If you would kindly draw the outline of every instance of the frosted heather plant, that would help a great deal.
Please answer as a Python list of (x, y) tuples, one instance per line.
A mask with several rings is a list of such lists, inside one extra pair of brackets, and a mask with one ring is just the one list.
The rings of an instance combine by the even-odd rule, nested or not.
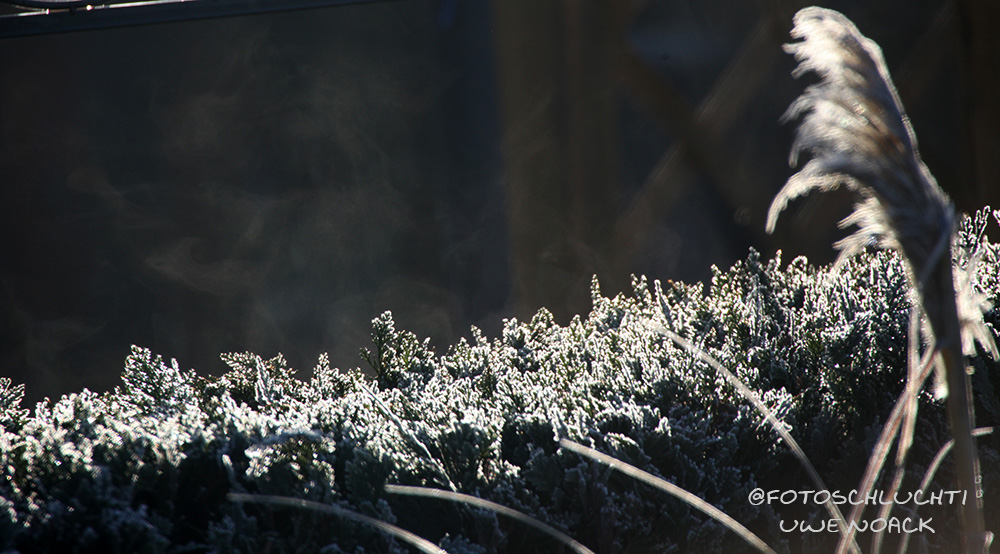
[[(791, 177), (774, 200), (768, 214), (767, 231), (773, 231), (778, 216), (792, 200), (809, 192), (845, 186), (860, 196), (853, 213), (840, 223), (842, 227), (857, 225), (859, 230), (835, 245), (841, 251), (838, 264), (863, 250), (872, 240), (902, 253), (907, 263), (915, 296), (915, 314), (924, 314), (931, 335), (929, 352), (937, 356), (939, 389), (947, 398), (947, 411), (954, 440), (958, 488), (971, 492), (973, 500), (960, 508), (965, 553), (985, 553), (992, 538), (984, 529), (978, 456), (973, 435), (974, 419), (970, 382), (962, 354), (974, 338), (990, 337), (983, 327), (981, 311), (971, 290), (961, 290), (956, 300), (951, 251), (956, 219), (953, 205), (919, 157), (916, 138), (890, 78), (880, 49), (875, 42), (863, 36), (849, 19), (835, 11), (811, 6), (796, 13), (792, 37), (803, 40), (784, 46), (800, 62), (793, 75), (815, 72), (821, 78), (791, 105), (782, 120), (801, 118), (789, 160), (794, 167), (804, 151), (811, 159)], [(917, 404), (916, 397), (928, 372), (919, 369), (914, 356), (898, 416), (906, 423), (887, 422), (883, 439), (871, 458), (864, 482), (873, 484), (895, 433), (901, 433), (897, 453), (897, 477), (911, 441)], [(983, 344), (995, 355), (997, 349), (990, 339)], [(959, 279), (960, 286), (971, 287), (971, 279)], [(856, 521), (864, 507), (857, 507), (851, 518)], [(839, 549), (842, 553), (851, 537), (845, 536)]]

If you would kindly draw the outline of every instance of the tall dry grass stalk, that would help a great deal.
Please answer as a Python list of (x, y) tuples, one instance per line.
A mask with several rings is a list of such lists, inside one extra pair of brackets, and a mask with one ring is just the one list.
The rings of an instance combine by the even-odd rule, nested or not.
[[(794, 18), (793, 38), (803, 39), (784, 48), (800, 62), (793, 75), (815, 72), (821, 78), (791, 105), (784, 119), (801, 118), (790, 158), (793, 166), (804, 151), (811, 159), (791, 178), (775, 198), (768, 215), (767, 230), (773, 231), (778, 215), (794, 199), (810, 192), (846, 186), (859, 196), (854, 212), (840, 224), (844, 227), (857, 224), (859, 230), (836, 244), (841, 253), (838, 263), (865, 248), (873, 239), (883, 246), (898, 250), (907, 262), (915, 298), (914, 307), (928, 325), (930, 349), (937, 358), (939, 391), (947, 397), (947, 410), (954, 446), (958, 489), (969, 491), (970, 501), (960, 508), (963, 551), (968, 554), (985, 552), (991, 539), (984, 529), (978, 455), (973, 434), (974, 420), (970, 381), (963, 358), (963, 326), (968, 336), (982, 337), (981, 318), (970, 306), (957, 304), (950, 249), (955, 226), (954, 207), (919, 157), (915, 135), (892, 83), (878, 44), (863, 36), (849, 19), (836, 11), (813, 7), (800, 10)], [(898, 443), (897, 469), (901, 464), (910, 443), (916, 411), (916, 394), (924, 385), (922, 373), (911, 363), (905, 402), (901, 404), (904, 431)], [(864, 481), (873, 483), (882, 463), (870, 464)], [(850, 540), (843, 536), (838, 552), (843, 552)], [(876, 452), (873, 459), (886, 455)]]
[(637, 480), (659, 489), (675, 497), (712, 518), (739, 536), (756, 549), (764, 554), (777, 554), (766, 543), (741, 524), (724, 512), (692, 493), (676, 485), (633, 466), (618, 459), (567, 439), (561, 439), (559, 443), (560, 447), (609, 466)]
[(405, 495), (437, 499), (461, 503), (501, 514), (521, 523), (530, 526), (564, 545), (578, 554), (594, 554), (594, 552), (568, 535), (535, 518), (514, 509), (483, 499), (470, 495), (426, 487), (386, 484), (384, 490), (390, 494)]
[[(802, 465), (807, 474), (820, 491), (829, 489), (801, 447), (775, 413), (764, 404), (755, 393), (732, 372), (706, 352), (662, 325), (655, 325), (654, 329), (668, 338), (677, 345), (705, 363), (719, 374), (745, 398), (749, 400), (755, 409), (764, 417), (766, 422), (773, 428), (785, 445)], [(846, 544), (853, 554), (859, 554), (860, 550), (852, 534), (848, 535), (846, 521), (837, 505), (830, 498), (823, 504), (831, 518), (837, 522), (842, 539), (842, 544)], [(676, 495), (683, 500), (687, 500), (686, 496)]]

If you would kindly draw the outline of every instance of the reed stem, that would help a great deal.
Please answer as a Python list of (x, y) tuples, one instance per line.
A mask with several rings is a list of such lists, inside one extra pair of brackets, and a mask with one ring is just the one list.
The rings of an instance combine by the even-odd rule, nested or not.
[(988, 547), (982, 510), (982, 494), (979, 461), (974, 434), (974, 418), (971, 385), (962, 350), (961, 325), (956, 304), (950, 256), (942, 256), (937, 264), (934, 275), (927, 284), (938, 288), (937, 295), (925, 291), (924, 299), (937, 297), (941, 299), (940, 321), (930, 320), (933, 328), (936, 322), (941, 328), (933, 330), (937, 339), (941, 362), (944, 366), (948, 392), (946, 410), (953, 439), (956, 474), (956, 484), (959, 490), (969, 492), (959, 511), (962, 533), (963, 552), (971, 554), (986, 553)]

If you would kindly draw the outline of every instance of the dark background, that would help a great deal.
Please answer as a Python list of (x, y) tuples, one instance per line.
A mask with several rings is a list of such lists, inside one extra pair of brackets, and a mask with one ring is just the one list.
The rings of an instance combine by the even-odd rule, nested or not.
[[(3, 38), (0, 47), (0, 374), (26, 384), (29, 401), (79, 390), (113, 388), (131, 344), (143, 345), (207, 374), (224, 370), (218, 353), (249, 350), (268, 358), (280, 352), (306, 377), (322, 351), (340, 368), (356, 367), (373, 317), (392, 309), (398, 324), (443, 349), (475, 325), (495, 337), (505, 317), (528, 317), (544, 305), (562, 322), (589, 309), (589, 278), (597, 273), (605, 295), (628, 289), (629, 274), (693, 282), (710, 278), (712, 264), (727, 268), (752, 246), (768, 254), (807, 255), (817, 263), (831, 261), (836, 221), (850, 210), (846, 195), (826, 195), (798, 202), (784, 216), (774, 237), (762, 233), (768, 203), (788, 176), (787, 155), (793, 128), (777, 120), (810, 79), (792, 80), (794, 61), (782, 51), (797, 4), (789, 2), (685, 1), (613, 2), (599, 1), (401, 0), (317, 9)], [(996, 50), (981, 42), (982, 4), (923, 0), (834, 4), (882, 46), (930, 168), (963, 211), (998, 202), (995, 188), (996, 130), (982, 67), (995, 67)]]

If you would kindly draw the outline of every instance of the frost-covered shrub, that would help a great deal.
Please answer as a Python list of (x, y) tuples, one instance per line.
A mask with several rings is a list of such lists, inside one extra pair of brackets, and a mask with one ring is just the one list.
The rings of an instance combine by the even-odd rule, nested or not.
[[(804, 260), (764, 260), (755, 252), (726, 272), (716, 271), (710, 286), (634, 282), (634, 293), (607, 299), (593, 283), (593, 312), (562, 327), (543, 309), (530, 322), (507, 321), (500, 336), (490, 340), (477, 330), (440, 355), (410, 333), (397, 330), (389, 312), (373, 321), (374, 348), (363, 354), (377, 377), (333, 369), (323, 356), (309, 381), (299, 381), (281, 356), (268, 360), (249, 353), (222, 356), (232, 369), (221, 377), (201, 377), (136, 346), (127, 360), (121, 387), (105, 395), (84, 391), (25, 410), (20, 407), (24, 389), (0, 378), (0, 552), (407, 552), (409, 548), (364, 525), (322, 512), (232, 501), (230, 493), (277, 495), (332, 505), (402, 526), (456, 553), (553, 552), (559, 547), (545, 536), (496, 514), (441, 500), (389, 495), (384, 484), (420, 485), (471, 494), (521, 511), (569, 534), (597, 552), (745, 552), (747, 544), (682, 502), (557, 446), (559, 437), (592, 446), (693, 492), (739, 520), (779, 551), (830, 551), (836, 536), (781, 533), (781, 519), (826, 517), (819, 506), (753, 506), (746, 497), (755, 488), (790, 490), (815, 488), (761, 415), (725, 379), (660, 332), (669, 329), (706, 351), (739, 376), (784, 421), (832, 489), (855, 489), (881, 425), (904, 385), (910, 305), (905, 271), (897, 254), (874, 250), (854, 258), (838, 271), (812, 267)], [(984, 239), (985, 212), (965, 222), (955, 250), (959, 266), (979, 249), (978, 287), (995, 305), (1000, 299), (998, 248)], [(937, 450), (950, 438), (941, 404), (925, 393), (904, 489), (912, 490)], [(1000, 419), (998, 363), (978, 355), (972, 358), (978, 425), (995, 425)], [(998, 442), (989, 436), (981, 441), (988, 527), (1000, 530)], [(935, 533), (913, 538), (939, 548), (952, 538), (954, 510), (926, 507), (920, 515), (934, 518)], [(949, 490), (951, 474), (947, 463), (934, 483)], [(1000, 316), (996, 308), (985, 315), (994, 336)]]

